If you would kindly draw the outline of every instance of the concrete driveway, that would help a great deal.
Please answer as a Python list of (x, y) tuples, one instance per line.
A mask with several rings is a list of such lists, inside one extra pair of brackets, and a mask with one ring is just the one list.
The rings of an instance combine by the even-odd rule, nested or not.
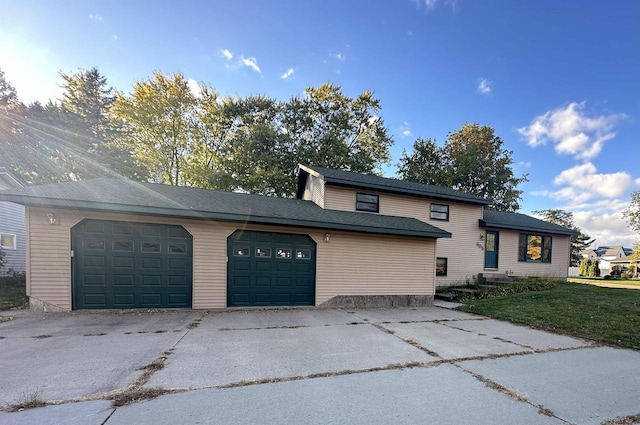
[(31, 399), (44, 400), (51, 405), (14, 412), (0, 412), (0, 424), (214, 424), (425, 424), (600, 424), (612, 419), (640, 415), (640, 352), (601, 346), (586, 341), (527, 328), (443, 308), (352, 310), (326, 309), (259, 310), (214, 312), (180, 311), (160, 313), (91, 313), (45, 314), (26, 311), (1, 313), (14, 319), (0, 323), (0, 400), (7, 410)]

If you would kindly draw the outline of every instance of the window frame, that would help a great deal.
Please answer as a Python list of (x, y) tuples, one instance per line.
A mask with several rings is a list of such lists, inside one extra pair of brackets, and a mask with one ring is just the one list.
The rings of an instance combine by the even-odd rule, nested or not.
[[(450, 217), (450, 206), (447, 204), (443, 204), (431, 203), (430, 206), (430, 214), (429, 216), (431, 220), (445, 221), (449, 221)], [(446, 207), (446, 212), (442, 211), (434, 210), (434, 207)], [(444, 214), (447, 216), (444, 218), (434, 217), (434, 213), (439, 214)]]
[[(437, 276), (447, 276), (448, 270), (448, 258), (446, 257), (436, 257), (435, 269), (436, 275)], [(444, 260), (444, 271), (443, 273), (439, 273), (438, 270), (438, 261), (440, 260)]]
[[(553, 237), (549, 235), (528, 233), (519, 233), (518, 250), (518, 262), (550, 264), (552, 263)], [(530, 237), (540, 237), (540, 259), (536, 260), (530, 259), (528, 254), (529, 250)]]
[[(6, 233), (2, 232), (4, 233), (0, 233), (0, 248), (1, 248), (5, 250), (17, 250), (17, 235), (15, 234), (10, 233)], [(2, 238), (6, 236), (11, 237), (13, 242), (12, 246), (6, 245), (2, 245)]]
[[(356, 211), (375, 213), (379, 213), (380, 209), (380, 200), (379, 195), (361, 192), (356, 192), (356, 200), (355, 207)], [(357, 199), (361, 196), (365, 197), (373, 197), (377, 200), (374, 202), (361, 200)], [(375, 209), (362, 208), (362, 205), (370, 205), (375, 207)]]

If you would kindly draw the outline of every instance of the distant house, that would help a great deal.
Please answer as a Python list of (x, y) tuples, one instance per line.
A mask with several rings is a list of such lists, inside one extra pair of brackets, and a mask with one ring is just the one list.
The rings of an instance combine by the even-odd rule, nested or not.
[(331, 169), (299, 165), (296, 199), (289, 199), (128, 181), (123, 179), (100, 179), (35, 186), (0, 192), (0, 199), (27, 206), (28, 238), (28, 293), (32, 308), (46, 310), (141, 308), (183, 308), (204, 309), (249, 306), (409, 306), (430, 305), (437, 287), (464, 283), (482, 273), (567, 278), (572, 230), (522, 214), (487, 210), (488, 200), (448, 188)]
[[(14, 272), (25, 272), (26, 268), (25, 253), (26, 253), (25, 240), (25, 206), (7, 202), (0, 202), (0, 247), (5, 254), (4, 263), (4, 267), (0, 268), (0, 276), (4, 276)], [(0, 190), (15, 189), (23, 187), (23, 185), (7, 171), (4, 167), (0, 167)]]
[(612, 261), (621, 259), (630, 255), (631, 255), (632, 249), (624, 247), (620, 245), (614, 246), (603, 246), (593, 249), (583, 250), (582, 253), (583, 258), (588, 259), (599, 259), (599, 266), (602, 275), (609, 274), (612, 265)]

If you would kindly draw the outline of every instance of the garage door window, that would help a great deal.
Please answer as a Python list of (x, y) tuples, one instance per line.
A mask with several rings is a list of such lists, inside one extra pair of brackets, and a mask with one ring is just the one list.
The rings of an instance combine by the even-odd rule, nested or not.
[(248, 247), (239, 247), (235, 246), (233, 249), (233, 255), (236, 256), (248, 256), (250, 255), (250, 251)]
[(129, 240), (114, 240), (113, 243), (112, 247), (113, 251), (129, 252), (133, 252), (133, 241)]
[(105, 241), (103, 240), (85, 239), (84, 242), (84, 248), (88, 250), (104, 250), (105, 246)]
[(142, 242), (141, 252), (153, 253), (157, 253), (161, 252), (161, 246), (160, 242)]
[(296, 253), (296, 258), (299, 259), (310, 259), (311, 257), (311, 251), (308, 249), (298, 249)]
[(186, 253), (187, 251), (187, 245), (184, 243), (170, 243), (168, 246), (168, 252), (171, 253), (177, 254), (178, 253)]
[(277, 252), (277, 258), (284, 259), (290, 259), (291, 257), (291, 249), (287, 248), (278, 248), (276, 252)]
[(271, 249), (269, 248), (256, 248), (256, 254), (255, 252), (256, 257), (269, 258), (271, 257)]

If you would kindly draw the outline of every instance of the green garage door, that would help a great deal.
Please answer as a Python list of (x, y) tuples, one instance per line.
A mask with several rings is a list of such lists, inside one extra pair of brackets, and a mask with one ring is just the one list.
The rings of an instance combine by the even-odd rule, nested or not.
[(316, 244), (309, 236), (303, 235), (238, 230), (228, 238), (227, 297), (227, 306), (284, 306), (315, 305), (315, 264)]
[(73, 309), (159, 308), (184, 308), (192, 306), (192, 236), (181, 226), (97, 220), (86, 219), (72, 228), (73, 273)]

